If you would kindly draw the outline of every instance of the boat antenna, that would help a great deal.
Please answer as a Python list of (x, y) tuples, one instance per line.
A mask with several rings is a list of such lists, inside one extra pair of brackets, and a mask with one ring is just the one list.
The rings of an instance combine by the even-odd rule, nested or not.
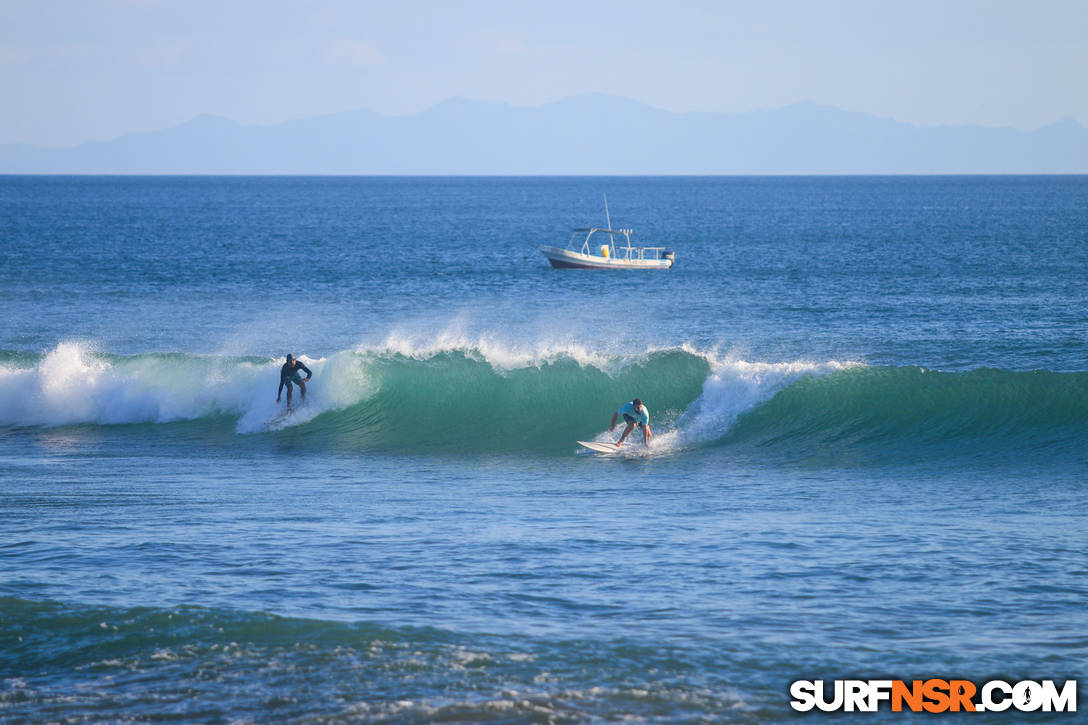
[(607, 194), (603, 193), (606, 213), (606, 220), (609, 231), (610, 245), (614, 254), (614, 240), (611, 231), (612, 228), (611, 225), (607, 202)]

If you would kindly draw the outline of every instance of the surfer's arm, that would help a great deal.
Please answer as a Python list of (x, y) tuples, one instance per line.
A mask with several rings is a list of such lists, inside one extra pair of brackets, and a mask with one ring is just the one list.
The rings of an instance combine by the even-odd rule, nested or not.
[(306, 380), (312, 379), (312, 373), (305, 365), (300, 362), (296, 362), (297, 369), (302, 369), (307, 375)]
[(610, 432), (614, 431), (615, 425), (619, 415), (619, 413), (617, 412), (613, 414), (610, 425)]
[(281, 397), (283, 388), (285, 384), (287, 377), (281, 369), (281, 374), (279, 386), (277, 392), (277, 401), (278, 403)]

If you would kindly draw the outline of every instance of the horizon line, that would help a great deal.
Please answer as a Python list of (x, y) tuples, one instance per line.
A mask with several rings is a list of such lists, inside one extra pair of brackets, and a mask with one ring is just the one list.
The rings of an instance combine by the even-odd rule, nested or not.
[(321, 174), (284, 172), (271, 174), (237, 173), (84, 173), (77, 172), (67, 173), (34, 172), (16, 173), (0, 172), (0, 179), (21, 178), (204, 178), (303, 178), (326, 179), (338, 178), (349, 179), (404, 179), (408, 178), (427, 179), (454, 179), (579, 178), (830, 178), (965, 178), (1088, 177), (1088, 172), (1018, 172), (996, 173), (960, 172), (903, 173), (896, 172), (876, 173), (791, 173), (711, 174), (668, 173), (646, 174), (550, 174), (546, 173), (504, 174), (420, 174), (398, 173), (376, 174)]
[(794, 101), (775, 107), (758, 108), (741, 111), (724, 111), (702, 110), (676, 111), (661, 108), (631, 97), (603, 92), (591, 92), (560, 98), (535, 105), (517, 105), (508, 101), (496, 101), (480, 100), (458, 95), (443, 99), (420, 110), (394, 114), (387, 114), (365, 107), (358, 107), (264, 123), (246, 123), (227, 116), (209, 112), (200, 112), (180, 122), (150, 130), (130, 130), (108, 138), (83, 140), (74, 144), (46, 146), (22, 141), (0, 141), (0, 146), (20, 146), (46, 151), (72, 150), (86, 145), (111, 143), (127, 137), (164, 133), (201, 119), (210, 119), (226, 121), (243, 129), (272, 127), (356, 113), (369, 113), (386, 120), (411, 117), (431, 112), (448, 103), (462, 101), (482, 106), (500, 106), (515, 110), (537, 110), (565, 102), (593, 98), (612, 99), (636, 104), (652, 111), (677, 116), (704, 115), (731, 116), (778, 112), (797, 107), (805, 106), (836, 111), (841, 113), (868, 116), (877, 120), (906, 125), (916, 129), (973, 129), (1006, 130), (1022, 133), (1033, 133), (1061, 123), (1070, 122), (1081, 128), (1088, 128), (1088, 124), (1069, 114), (1030, 129), (1006, 125), (990, 125), (975, 123), (947, 123), (923, 124), (865, 111), (851, 110), (832, 104), (809, 100)]

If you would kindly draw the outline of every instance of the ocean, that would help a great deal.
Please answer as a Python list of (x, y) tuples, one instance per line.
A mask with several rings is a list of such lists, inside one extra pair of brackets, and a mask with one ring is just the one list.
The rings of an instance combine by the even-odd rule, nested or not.
[[(798, 720), (789, 689), (794, 680), (886, 679), (1065, 680), (1088, 677), (1088, 177), (0, 177), (0, 722), (764, 723)], [(676, 250), (674, 269), (649, 272), (552, 270), (537, 247), (566, 244), (572, 226), (604, 225), (604, 193), (614, 227), (633, 227), (635, 242)], [(593, 455), (576, 440), (608, 440), (611, 414), (634, 396), (646, 402), (655, 436), (648, 449), (637, 433), (618, 455)], [(304, 406), (277, 418), (279, 367), (292, 352), (314, 372)], [(969, 722), (1074, 721), (1083, 714), (1002, 712), (957, 716)], [(936, 715), (891, 712), (887, 705), (863, 721), (933, 722)]]

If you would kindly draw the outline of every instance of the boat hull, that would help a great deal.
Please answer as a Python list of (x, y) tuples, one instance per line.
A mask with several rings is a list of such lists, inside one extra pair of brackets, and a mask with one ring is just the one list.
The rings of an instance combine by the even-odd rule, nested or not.
[(582, 269), (669, 269), (673, 264), (673, 259), (652, 259), (648, 260), (612, 258), (584, 254), (567, 249), (542, 245), (541, 250), (553, 268)]

